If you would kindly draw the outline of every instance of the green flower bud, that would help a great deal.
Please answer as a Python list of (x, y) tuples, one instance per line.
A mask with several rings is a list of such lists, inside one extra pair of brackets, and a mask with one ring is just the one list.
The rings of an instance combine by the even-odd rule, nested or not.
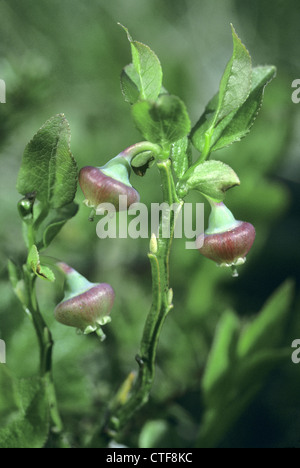
[(36, 192), (31, 192), (33, 193), (29, 193), (18, 202), (18, 210), (20, 215), (23, 220), (23, 221), (28, 222), (32, 221), (33, 217), (33, 207), (35, 202)]

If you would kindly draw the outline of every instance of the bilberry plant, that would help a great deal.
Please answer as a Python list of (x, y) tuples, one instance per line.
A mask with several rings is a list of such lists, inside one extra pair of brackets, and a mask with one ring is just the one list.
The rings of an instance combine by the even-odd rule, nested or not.
[[(130, 182), (131, 172), (144, 177), (150, 168), (157, 167), (161, 182), (163, 202), (182, 205), (189, 192), (196, 191), (210, 203), (211, 213), (203, 246), (199, 247), (200, 253), (218, 265), (233, 268), (233, 276), (237, 275), (237, 267), (243, 264), (255, 238), (255, 228), (249, 223), (236, 220), (224, 203), (226, 191), (240, 184), (239, 178), (231, 167), (212, 156), (219, 150), (241, 140), (248, 134), (261, 107), (265, 86), (275, 77), (275, 66), (252, 67), (250, 55), (232, 27), (233, 51), (220, 82), (219, 90), (209, 102), (197, 123), (192, 127), (186, 106), (182, 100), (165, 89), (161, 64), (155, 53), (147, 46), (133, 39), (123, 26), (129, 40), (133, 63), (126, 65), (121, 74), (121, 88), (125, 100), (129, 105), (133, 120), (143, 140), (122, 151), (102, 167), (86, 166), (79, 171), (70, 149), (70, 129), (64, 114), (55, 115), (41, 127), (25, 149), (16, 187), (22, 197), (17, 207), (23, 223), (23, 232), (27, 250), (26, 260), (22, 266), (9, 260), (9, 272), (12, 285), (26, 313), (31, 319), (38, 338), (40, 353), (40, 376), (33, 384), (39, 388), (39, 405), (46, 405), (50, 414), (49, 429), (58, 446), (64, 446), (63, 429), (53, 378), (52, 361), (53, 338), (40, 309), (36, 291), (36, 280), (53, 282), (61, 277), (60, 270), (65, 278), (65, 297), (54, 310), (55, 317), (61, 324), (74, 327), (84, 334), (96, 332), (103, 341), (104, 335), (101, 327), (109, 323), (116, 291), (106, 283), (91, 283), (61, 259), (50, 267), (40, 255), (53, 241), (66, 222), (77, 214), (78, 206), (74, 201), (78, 180), (93, 220), (98, 204), (111, 202), (118, 211), (120, 195), (127, 196), (127, 208), (139, 200), (139, 195)], [(139, 351), (136, 358), (139, 368), (136, 379), (131, 373), (111, 402), (96, 432), (101, 435), (104, 447), (110, 439), (114, 438), (148, 400), (154, 378), (157, 349), (161, 330), (167, 316), (173, 307), (173, 292), (169, 283), (169, 262), (176, 218), (173, 209), (164, 214), (170, 226), (170, 237), (162, 236), (163, 218), (157, 233), (152, 233), (148, 253), (152, 276), (152, 304), (146, 318)], [(6, 440), (21, 433), (15, 422), (6, 428)]]

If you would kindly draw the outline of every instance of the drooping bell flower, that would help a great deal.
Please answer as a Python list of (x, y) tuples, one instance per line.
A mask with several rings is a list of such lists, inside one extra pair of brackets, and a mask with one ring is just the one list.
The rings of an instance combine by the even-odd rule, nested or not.
[[(232, 267), (233, 272), (233, 276), (238, 276), (236, 267), (245, 263), (246, 257), (254, 242), (256, 233), (252, 224), (245, 222), (236, 220), (230, 210), (222, 203), (215, 203), (210, 201), (212, 209), (209, 220), (209, 226), (205, 233), (203, 245), (198, 248), (201, 254), (214, 261), (220, 266)], [(202, 235), (196, 240), (196, 244), (198, 240), (203, 241)]]
[(56, 307), (54, 312), (55, 318), (58, 322), (68, 326), (74, 327), (84, 334), (89, 334), (95, 331), (102, 340), (106, 337), (100, 327), (112, 321), (109, 315), (113, 305), (115, 296), (113, 288), (108, 283), (91, 283), (84, 277), (71, 267), (64, 263), (57, 263), (58, 267), (65, 277), (65, 297)]
[(79, 174), (79, 183), (83, 193), (86, 198), (85, 204), (89, 207), (96, 208), (103, 203), (110, 203), (115, 207), (116, 211), (120, 211), (120, 196), (125, 196), (127, 201), (126, 208), (140, 200), (139, 194), (132, 186), (129, 181), (130, 167), (126, 159), (117, 157), (113, 160), (103, 167), (97, 167), (87, 166), (82, 168)]
[[(140, 198), (139, 194), (132, 186), (129, 179), (130, 177), (132, 160), (139, 155), (139, 161), (133, 166), (136, 171), (136, 165), (146, 165), (148, 160), (151, 160), (152, 155), (159, 152), (160, 148), (156, 145), (149, 142), (140, 142), (127, 148), (112, 159), (103, 167), (97, 167), (87, 166), (82, 168), (79, 174), (79, 183), (83, 193), (86, 198), (85, 202), (87, 206), (96, 209), (101, 203), (111, 203), (117, 211), (124, 209), (128, 209), (133, 203), (139, 202)], [(120, 204), (120, 196), (127, 197), (127, 203)]]

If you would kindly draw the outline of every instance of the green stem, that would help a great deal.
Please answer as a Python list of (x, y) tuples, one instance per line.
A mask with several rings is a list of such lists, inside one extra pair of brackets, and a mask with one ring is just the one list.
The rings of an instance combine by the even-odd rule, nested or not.
[[(46, 389), (48, 398), (52, 433), (57, 435), (61, 433), (62, 429), (62, 422), (59, 414), (57, 401), (52, 372), (52, 356), (53, 342), (51, 333), (44, 320), (39, 308), (36, 293), (35, 284), (37, 278), (27, 263), (23, 267), (23, 275), (26, 289), (25, 302), (23, 305), (24, 309), (29, 313), (35, 329), (39, 345), (40, 355), (40, 375), (43, 379), (46, 385)], [(31, 219), (23, 219), (23, 232), (29, 253), (35, 242), (35, 233), (37, 228), (47, 215), (48, 211), (46, 206), (41, 205), (39, 214), (35, 222)]]
[(28, 246), (28, 250), (29, 252), (31, 248), (35, 243), (35, 231), (32, 223), (28, 223), (30, 224), (27, 224), (27, 232)]
[(211, 152), (211, 140), (213, 133), (213, 127), (210, 127), (205, 133), (205, 142), (203, 150), (199, 158), (195, 163), (191, 165), (184, 175), (184, 176), (177, 184), (177, 191), (181, 198), (183, 198), (187, 195), (188, 191), (187, 187), (186, 186), (186, 182), (188, 179), (194, 172), (199, 165), (203, 163), (208, 159), (209, 159)]
[(161, 152), (162, 150), (160, 146), (156, 144), (147, 141), (143, 141), (132, 145), (121, 152), (107, 163), (100, 169), (104, 169), (106, 174), (108, 174), (109, 169), (115, 166), (116, 161), (118, 165), (122, 163), (130, 167), (131, 163), (135, 156), (139, 155), (140, 153), (149, 152), (153, 153), (157, 157), (161, 156)]
[(137, 155), (143, 152), (152, 151), (156, 156), (160, 155), (161, 151), (161, 147), (158, 145), (147, 141), (143, 141), (132, 145), (121, 152), (119, 155), (129, 159), (130, 162)]
[(28, 266), (24, 264), (24, 275), (27, 291), (28, 303), (26, 306), (31, 315), (31, 316), (38, 340), (40, 352), (40, 376), (44, 379), (49, 403), (49, 408), (51, 420), (51, 429), (53, 433), (58, 434), (62, 431), (62, 424), (58, 409), (58, 407), (52, 372), (52, 356), (53, 342), (51, 333), (44, 320), (40, 312), (36, 295), (35, 286), (36, 276), (30, 271)]
[[(170, 235), (167, 239), (162, 237), (163, 219), (160, 223), (160, 234), (157, 240), (157, 246), (148, 255), (151, 264), (152, 280), (152, 305), (146, 321), (140, 347), (140, 351), (136, 359), (139, 365), (139, 370), (137, 378), (130, 395), (125, 402), (116, 397), (111, 404), (108, 418), (104, 430), (105, 433), (113, 436), (128, 423), (134, 413), (144, 405), (148, 400), (153, 383), (155, 374), (155, 365), (157, 349), (161, 330), (164, 322), (169, 312), (173, 308), (172, 301), (172, 297), (169, 286), (169, 261), (170, 251), (174, 234), (176, 215), (173, 210), (169, 210), (167, 215), (170, 226)], [(158, 166), (161, 178), (164, 202), (167, 202), (170, 206), (175, 203), (179, 203), (171, 170), (171, 160), (158, 162)]]
[(212, 125), (205, 133), (205, 143), (203, 151), (200, 158), (198, 162), (204, 162), (207, 158), (208, 160), (211, 150), (211, 140), (213, 132), (214, 127)]

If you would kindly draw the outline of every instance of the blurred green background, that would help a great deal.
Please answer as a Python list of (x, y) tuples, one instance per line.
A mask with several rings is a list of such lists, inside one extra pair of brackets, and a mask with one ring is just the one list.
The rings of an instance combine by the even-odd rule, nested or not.
[[(300, 178), (299, 140), (300, 107), (291, 102), (292, 81), (300, 77), (300, 11), (296, 1), (268, 0), (91, 0), (84, 2), (77, 0), (1, 0), (0, 5), (0, 79), (6, 80), (7, 104), (0, 104), (0, 249), (0, 336), (7, 344), (7, 368), (18, 377), (33, 376), (37, 371), (38, 347), (31, 323), (25, 316), (9, 285), (6, 268), (7, 257), (24, 262), (25, 250), (16, 205), (20, 197), (14, 188), (24, 147), (41, 125), (53, 115), (64, 112), (71, 125), (72, 151), (80, 168), (84, 165), (101, 165), (125, 148), (141, 139), (130, 118), (130, 108), (121, 95), (119, 81), (120, 70), (131, 61), (130, 47), (118, 21), (127, 26), (134, 38), (149, 45), (160, 58), (164, 72), (164, 86), (185, 101), (194, 125), (208, 101), (216, 91), (225, 66), (232, 53), (231, 21), (251, 54), (254, 65), (273, 64), (278, 68), (277, 78), (267, 87), (262, 111), (247, 139), (213, 155), (234, 167), (241, 180), (241, 186), (227, 194), (227, 203), (237, 218), (251, 222), (257, 229), (257, 238), (246, 265), (240, 268), (240, 277), (234, 280), (229, 273), (184, 247), (184, 241), (175, 240), (172, 256), (171, 275), (175, 308), (167, 319), (160, 341), (156, 379), (149, 405), (132, 421), (118, 441), (130, 447), (190, 447), (194, 445), (220, 447), (298, 447), (300, 442), (300, 367), (291, 362), (291, 342), (300, 337), (299, 299), (300, 222), (299, 218)], [(67, 433), (74, 446), (84, 447), (109, 399), (129, 372), (137, 367), (134, 358), (138, 348), (146, 313), (151, 303), (151, 279), (147, 256), (148, 240), (98, 240), (95, 224), (87, 222), (89, 211), (82, 205), (83, 195), (78, 189), (79, 214), (66, 225), (46, 254), (69, 263), (92, 281), (109, 282), (114, 288), (117, 296), (105, 343), (100, 345), (96, 337), (78, 337), (73, 330), (53, 322), (53, 311), (62, 294), (62, 287), (39, 283), (39, 297), (44, 316), (54, 335), (54, 373), (60, 405)], [(132, 176), (132, 184), (140, 191), (142, 202), (161, 201), (160, 188), (157, 171), (154, 167), (144, 178)], [(6, 396), (0, 374), (0, 416), (2, 421), (9, 417)], [(243, 356), (241, 341), (250, 322), (251, 355)], [(270, 295), (278, 290), (270, 305), (261, 312)], [(204, 201), (194, 195), (189, 200)]]

